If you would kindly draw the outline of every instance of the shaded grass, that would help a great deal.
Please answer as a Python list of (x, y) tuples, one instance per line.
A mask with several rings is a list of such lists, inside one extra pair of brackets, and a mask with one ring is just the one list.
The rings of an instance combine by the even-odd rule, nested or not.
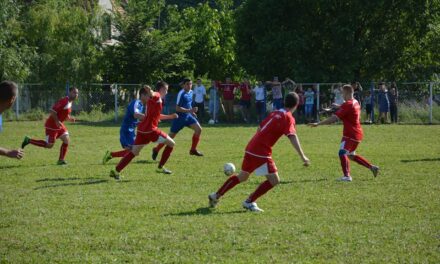
[[(313, 129), (303, 126), (298, 126), (298, 133), (305, 152), (312, 161), (312, 166), (305, 169), (285, 137), (275, 147), (273, 156), (281, 175), (282, 183), (260, 199), (258, 205), (267, 211), (262, 214), (252, 214), (241, 210), (241, 203), (261, 182), (263, 178), (252, 176), (249, 182), (240, 185), (227, 194), (216, 209), (207, 208), (207, 194), (217, 189), (226, 178), (220, 170), (225, 162), (232, 162), (240, 167), (245, 145), (255, 131), (256, 127), (205, 127), (200, 146), (206, 157), (200, 158), (187, 155), (192, 141), (190, 130), (184, 129), (176, 138), (176, 147), (168, 164), (174, 175), (155, 174), (156, 163), (151, 161), (150, 145), (123, 171), (124, 181), (116, 182), (107, 175), (118, 160), (111, 160), (107, 166), (99, 164), (105, 149), (119, 150), (118, 126), (91, 126), (79, 124), (67, 124), (72, 140), (67, 159), (69, 166), (61, 167), (54, 165), (58, 156), (59, 143), (51, 150), (27, 146), (24, 161), (0, 158), (0, 231), (0, 259), (8, 263), (49, 262), (101, 263), (118, 262), (164, 263), (171, 262), (187, 263), (204, 262), (227, 263), (409, 263), (438, 263), (440, 259), (439, 247), (440, 241), (440, 146), (438, 142), (440, 126), (365, 126), (365, 141), (360, 145), (358, 152), (382, 168), (380, 177), (374, 180), (369, 171), (357, 165), (352, 165), (353, 183), (340, 183), (335, 181), (341, 174), (337, 154), (342, 126), (330, 126)], [(44, 134), (43, 122), (6, 122), (0, 138), (0, 146), (14, 147), (19, 145), (24, 134), (43, 138)]]

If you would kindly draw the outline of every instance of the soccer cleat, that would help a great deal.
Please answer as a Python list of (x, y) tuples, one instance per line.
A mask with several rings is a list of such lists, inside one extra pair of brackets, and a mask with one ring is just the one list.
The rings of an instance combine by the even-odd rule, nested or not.
[(340, 178), (336, 181), (352, 182), (350, 181), (352, 181), (352, 177), (350, 176), (344, 176)]
[(378, 177), (377, 176), (379, 172), (379, 167), (374, 165), (372, 165), (370, 169), (372, 172), (374, 177)]
[(158, 168), (157, 167), (156, 172), (166, 174), (172, 174), (172, 171), (167, 169), (163, 167), (162, 168)]
[(110, 151), (106, 151), (106, 152), (103, 158), (102, 163), (103, 165), (107, 163), (108, 161), (112, 159), (112, 157)]
[(119, 172), (118, 172), (114, 169), (113, 168), (110, 172), (110, 177), (117, 179), (115, 180), (120, 180), (121, 176), (120, 176)]
[(30, 140), (31, 138), (27, 136), (25, 136), (21, 145), (21, 148), (24, 149), (26, 145), (27, 146), (29, 143), (30, 145)]
[(200, 156), (204, 156), (203, 153), (202, 153), (197, 150), (190, 150), (190, 154), (189, 152), (190, 155)]
[(219, 199), (217, 197), (217, 193), (214, 192), (214, 193), (209, 194), (208, 197), (209, 201), (209, 205), (211, 208), (215, 208), (217, 205), (219, 201)]
[(63, 160), (58, 160), (57, 163), (57, 165), (67, 165), (67, 162)]
[(157, 151), (153, 148), (152, 151), (152, 160), (156, 160), (157, 157), (159, 152)]
[(242, 204), (243, 208), (244, 208), (250, 211), (255, 212), (263, 212), (265, 211), (258, 207), (258, 205), (254, 202), (250, 202), (244, 201)]

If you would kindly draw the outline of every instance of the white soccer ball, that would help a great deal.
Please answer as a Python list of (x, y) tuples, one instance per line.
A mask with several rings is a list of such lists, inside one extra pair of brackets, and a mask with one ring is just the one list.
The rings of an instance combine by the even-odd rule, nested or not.
[(216, 123), (215, 122), (213, 119), (210, 119), (208, 122), (208, 124), (212, 125)]
[(236, 169), (233, 163), (226, 163), (225, 165), (224, 163), (223, 169), (226, 176), (228, 176), (232, 175), (235, 171)]

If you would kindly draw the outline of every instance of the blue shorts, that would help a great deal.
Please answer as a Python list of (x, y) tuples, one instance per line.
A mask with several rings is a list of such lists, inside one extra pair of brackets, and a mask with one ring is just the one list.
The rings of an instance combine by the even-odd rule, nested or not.
[(135, 128), (129, 128), (121, 127), (120, 132), (120, 142), (122, 147), (125, 148), (131, 148), (134, 142), (136, 136), (135, 133)]
[(273, 110), (278, 110), (283, 108), (283, 99), (281, 98), (277, 99), (273, 99)]
[(190, 114), (186, 115), (179, 116), (177, 119), (173, 119), (170, 131), (175, 134), (177, 134), (180, 130), (186, 126), (190, 126), (193, 124), (198, 123), (197, 119), (192, 115)]
[(314, 104), (306, 104), (305, 107), (305, 114), (308, 115), (313, 113), (313, 108)]

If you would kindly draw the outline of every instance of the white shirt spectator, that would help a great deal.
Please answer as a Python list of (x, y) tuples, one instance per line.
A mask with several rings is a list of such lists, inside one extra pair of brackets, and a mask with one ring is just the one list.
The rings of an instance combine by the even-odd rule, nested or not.
[(263, 101), (265, 96), (264, 91), (264, 86), (255, 86), (255, 89), (254, 87), (253, 91), (255, 94), (255, 100), (259, 101)]
[(202, 85), (198, 86), (197, 85), (194, 89), (194, 94), (195, 96), (194, 101), (197, 103), (202, 103), (204, 102), (204, 98), (206, 94), (206, 90), (204, 86)]
[(334, 103), (338, 105), (342, 105), (344, 102), (344, 98), (343, 98), (341, 90), (337, 88), (336, 87), (333, 91), (334, 97)]

